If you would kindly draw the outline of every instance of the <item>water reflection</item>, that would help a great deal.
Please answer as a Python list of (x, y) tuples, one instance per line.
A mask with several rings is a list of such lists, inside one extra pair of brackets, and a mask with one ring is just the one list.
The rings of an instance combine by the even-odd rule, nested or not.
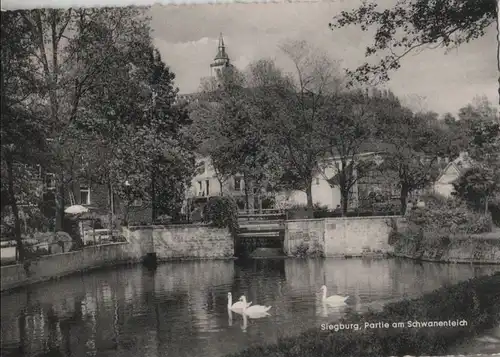
[[(364, 311), (370, 308), (381, 308), (384, 304), (406, 297), (415, 297), (444, 285), (494, 272), (496, 267), (460, 265), (418, 264), (402, 260), (265, 260), (235, 262), (215, 261), (174, 263), (161, 265), (153, 272), (139, 266), (100, 272), (84, 276), (76, 276), (3, 295), (1, 319), (2, 356), (85, 356), (124, 357), (141, 355), (154, 357), (173, 356), (223, 356), (263, 342), (272, 343), (283, 337), (297, 334), (311, 327), (319, 329), (322, 323), (338, 320), (349, 311)], [(227, 310), (227, 292), (236, 297), (243, 295), (256, 304), (272, 307), (270, 316), (254, 319)], [(332, 293), (351, 296), (346, 307), (332, 307), (321, 303), (320, 285), (327, 285)]]

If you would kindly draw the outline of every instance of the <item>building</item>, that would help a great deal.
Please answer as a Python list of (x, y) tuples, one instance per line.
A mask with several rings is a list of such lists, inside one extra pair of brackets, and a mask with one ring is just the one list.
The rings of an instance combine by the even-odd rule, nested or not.
[[(151, 203), (145, 200), (137, 199), (131, 202), (126, 202), (122, 200), (106, 185), (93, 182), (81, 178), (75, 180), (66, 186), (64, 191), (65, 203), (66, 208), (72, 205), (81, 205), (88, 208), (90, 213), (88, 216), (94, 218), (95, 222), (99, 222), (98, 227), (109, 228), (110, 213), (113, 212), (113, 216), (114, 224), (129, 224), (133, 225), (144, 224), (150, 224), (152, 221), (152, 210)], [(55, 210), (55, 200), (56, 184), (55, 175), (51, 173), (44, 173), (40, 170), (39, 180), (43, 195), (43, 200), (49, 211)], [(90, 219), (83, 225), (85, 229), (91, 229), (90, 224)]]
[(472, 167), (472, 163), (467, 153), (461, 153), (458, 158), (448, 163), (436, 181), (433, 186), (433, 191), (436, 193), (445, 197), (451, 197), (454, 190), (453, 183), (468, 169)]

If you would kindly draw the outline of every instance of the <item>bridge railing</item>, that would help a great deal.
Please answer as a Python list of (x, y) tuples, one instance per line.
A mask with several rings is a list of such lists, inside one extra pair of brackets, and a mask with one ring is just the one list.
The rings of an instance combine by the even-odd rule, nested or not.
[(238, 212), (238, 218), (241, 220), (279, 220), (286, 219), (286, 211), (281, 209), (261, 209), (263, 210), (255, 209), (250, 210), (243, 210)]

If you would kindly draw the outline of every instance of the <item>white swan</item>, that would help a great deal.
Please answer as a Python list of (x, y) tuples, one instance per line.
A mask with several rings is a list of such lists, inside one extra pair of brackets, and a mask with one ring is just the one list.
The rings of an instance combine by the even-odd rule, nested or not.
[(251, 302), (246, 303), (248, 302), (243, 303), (242, 301), (235, 302), (233, 305), (232, 300), (232, 293), (230, 292), (228, 292), (228, 309), (235, 312), (240, 312), (243, 310), (244, 306), (248, 307), (249, 306), (253, 303)]
[(350, 297), (348, 296), (333, 295), (327, 297), (327, 288), (324, 284), (321, 288), (322, 294), (322, 301), (330, 305), (346, 305), (346, 300)]
[(247, 305), (247, 301), (245, 296), (243, 295), (240, 299), (240, 300), (244, 305), (243, 311), (243, 315), (245, 315), (251, 318), (259, 318), (264, 317), (269, 315), (268, 311), (271, 309), (271, 306), (254, 305), (252, 306)]

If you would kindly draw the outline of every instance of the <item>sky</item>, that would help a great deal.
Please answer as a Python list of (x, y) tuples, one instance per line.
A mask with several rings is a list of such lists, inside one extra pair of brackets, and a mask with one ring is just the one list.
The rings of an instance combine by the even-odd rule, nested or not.
[[(219, 34), (223, 33), (226, 49), (233, 64), (243, 70), (249, 63), (264, 58), (275, 59), (280, 66), (287, 71), (292, 71), (291, 63), (283, 54), (278, 46), (289, 40), (305, 40), (313, 47), (325, 52), (333, 59), (340, 62), (340, 66), (353, 69), (365, 61), (364, 50), (373, 40), (371, 33), (365, 33), (355, 27), (332, 30), (327, 25), (339, 11), (354, 8), (359, 2), (352, 0), (332, 0), (319, 2), (173, 5), (154, 5), (151, 10), (154, 43), (160, 51), (163, 59), (176, 75), (176, 84), (182, 94), (198, 91), (201, 77), (210, 76), (210, 64), (216, 54)], [(475, 96), (486, 95), (494, 104), (498, 104), (497, 34), (494, 24), (482, 38), (448, 51), (444, 49), (428, 49), (404, 58), (401, 68), (392, 74), (388, 87), (408, 105), (419, 110), (431, 110), (441, 114), (448, 112), (456, 114), (459, 109), (472, 101)], [(380, 6), (384, 2), (392, 0), (379, 0)]]

